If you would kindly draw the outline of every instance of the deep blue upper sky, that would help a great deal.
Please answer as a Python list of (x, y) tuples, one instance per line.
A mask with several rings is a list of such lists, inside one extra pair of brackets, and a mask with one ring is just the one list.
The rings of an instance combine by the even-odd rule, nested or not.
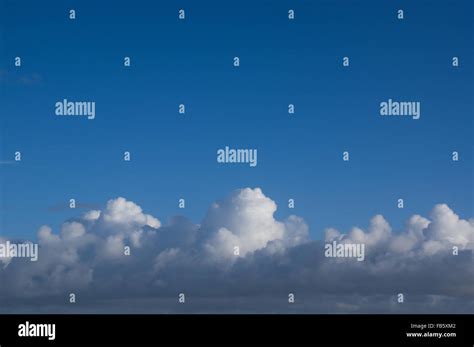
[[(67, 209), (67, 201), (73, 197), (81, 204), (100, 208), (108, 199), (124, 195), (164, 222), (174, 214), (183, 214), (199, 223), (211, 203), (239, 187), (259, 187), (279, 205), (278, 218), (294, 213), (306, 219), (315, 238), (319, 238), (325, 227), (336, 227), (345, 231), (353, 225), (365, 227), (373, 214), (382, 213), (397, 229), (414, 213), (427, 215), (435, 203), (446, 203), (464, 218), (473, 217), (473, 6), (471, 1), (228, 1), (14, 1), (0, 0), (1, 161), (0, 172), (1, 185), (0, 234), (30, 238), (45, 223), (57, 228), (60, 222), (84, 211)], [(216, 150), (225, 146), (258, 149), (258, 167), (228, 166), (216, 163)], [(63, 99), (96, 101), (96, 120), (56, 117), (53, 104)], [(421, 119), (380, 117), (379, 102), (389, 99), (421, 102)], [(6, 164), (19, 149), (24, 157), (22, 163)], [(296, 208), (290, 211), (286, 206), (287, 198), (296, 198)], [(186, 197), (187, 209), (178, 210), (177, 199)], [(177, 17), (179, 8), (185, 8), (187, 19), (181, 22)], [(132, 151), (132, 162), (121, 161), (125, 150)], [(397, 210), (396, 199), (405, 198), (406, 209)], [(296, 104), (296, 115), (287, 115), (287, 104)], [(177, 106), (185, 102), (187, 115), (178, 115)], [(14, 56), (22, 56), (22, 68), (14, 68)], [(452, 163), (450, 153), (460, 151), (460, 162)], [(132, 67), (123, 68), (123, 56), (132, 58)], [(233, 56), (240, 56), (241, 66), (237, 69), (232, 66)], [(399, 7), (406, 12), (403, 22), (395, 17)], [(76, 21), (67, 19), (70, 8), (77, 10)], [(342, 67), (342, 56), (350, 56), (350, 68)], [(344, 149), (351, 152), (349, 163), (341, 160)], [(460, 67), (451, 67), (452, 56), (460, 57)], [(286, 11), (295, 9), (296, 19), (289, 22)]]

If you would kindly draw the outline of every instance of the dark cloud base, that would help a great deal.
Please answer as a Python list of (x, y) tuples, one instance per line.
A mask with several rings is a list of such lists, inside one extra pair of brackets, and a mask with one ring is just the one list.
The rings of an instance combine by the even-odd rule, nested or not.
[[(88, 212), (82, 216), (65, 222), (57, 234), (45, 225), (38, 232), (40, 255), (38, 262), (31, 262), (27, 259), (3, 259), (0, 266), (0, 313), (276, 313), (474, 313), (474, 259), (473, 255), (474, 221), (460, 218), (446, 205), (436, 205), (429, 219), (415, 215), (407, 222), (404, 230), (394, 232), (382, 216), (374, 216), (366, 231), (355, 227), (346, 234), (328, 228), (325, 241), (310, 240), (308, 227), (300, 217), (291, 216), (281, 222), (275, 219), (276, 204), (259, 189), (246, 188), (234, 192), (227, 198), (212, 205), (201, 224), (195, 224), (183, 217), (175, 217), (165, 226), (155, 217), (145, 214), (139, 206), (122, 198), (110, 200), (104, 210)], [(352, 258), (326, 258), (324, 250), (325, 243), (334, 241), (345, 243), (363, 243), (366, 250), (363, 262)], [(186, 294), (186, 303), (178, 303), (178, 293)], [(69, 293), (76, 294), (76, 303), (69, 303)], [(288, 303), (289, 292), (295, 294), (295, 303)], [(236, 244), (242, 249), (239, 255), (232, 253)], [(130, 247), (131, 256), (124, 256), (124, 247)], [(401, 292), (404, 297), (403, 303), (398, 303), (397, 296)]]

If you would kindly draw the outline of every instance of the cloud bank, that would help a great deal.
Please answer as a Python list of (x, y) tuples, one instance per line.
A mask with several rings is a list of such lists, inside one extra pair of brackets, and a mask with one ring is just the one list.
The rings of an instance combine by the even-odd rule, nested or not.
[[(103, 210), (92, 210), (79, 217), (64, 222), (57, 233), (45, 225), (38, 230), (39, 258), (36, 263), (20, 258), (0, 258), (0, 299), (3, 312), (276, 312), (326, 313), (347, 312), (470, 312), (474, 312), (474, 219), (461, 219), (445, 204), (435, 205), (428, 218), (414, 214), (406, 223), (404, 230), (394, 231), (384, 217), (379, 215), (372, 218), (366, 231), (355, 227), (346, 234), (332, 228), (326, 230), (325, 240), (311, 240), (308, 227), (302, 218), (292, 215), (283, 220), (274, 219), (277, 204), (259, 189), (246, 188), (235, 191), (226, 198), (211, 205), (201, 224), (195, 224), (184, 217), (175, 217), (167, 224), (144, 212), (140, 206), (121, 197), (109, 200)], [(326, 258), (323, 245), (334, 241), (343, 244), (360, 243), (365, 245), (365, 259), (360, 262), (353, 258)], [(186, 304), (178, 303), (178, 293), (186, 293)], [(69, 303), (69, 293), (76, 294), (76, 304)], [(288, 293), (294, 294), (295, 303), (288, 303)], [(405, 302), (399, 303), (396, 296), (402, 292)]]

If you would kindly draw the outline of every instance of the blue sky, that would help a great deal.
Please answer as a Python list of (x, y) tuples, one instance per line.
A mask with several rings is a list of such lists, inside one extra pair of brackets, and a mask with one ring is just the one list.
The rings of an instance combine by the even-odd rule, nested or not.
[[(318, 239), (326, 226), (346, 230), (355, 225), (365, 227), (373, 214), (381, 213), (396, 227), (401, 227), (408, 216), (417, 213), (426, 215), (436, 203), (446, 203), (465, 219), (473, 216), (473, 72), (472, 5), (469, 0), (448, 2), (376, 1), (243, 1), (235, 2), (201, 1), (131, 2), (57, 1), (1, 1), (0, 41), (1, 119), (1, 162), (12, 160), (14, 151), (22, 151), (22, 163), (0, 165), (1, 203), (0, 234), (30, 239), (43, 223), (57, 228), (62, 221), (92, 207), (102, 207), (107, 200), (121, 195), (141, 205), (145, 211), (163, 220), (180, 213), (199, 223), (212, 202), (241, 187), (259, 187), (279, 205), (277, 216), (298, 214), (309, 224), (312, 236)], [(96, 120), (55, 117), (53, 104), (63, 99), (96, 101)], [(216, 150), (225, 146), (258, 149), (258, 167), (220, 165), (216, 161)], [(421, 102), (421, 119), (380, 117), (379, 103), (388, 99)], [(89, 208), (72, 211), (66, 205), (71, 197)], [(132, 152), (132, 162), (124, 163), (121, 156), (126, 149)], [(287, 198), (296, 198), (296, 208), (290, 211), (286, 206)], [(187, 209), (178, 210), (177, 199), (186, 197)], [(351, 152), (351, 161), (343, 163), (341, 156), (344, 149)], [(287, 104), (296, 104), (296, 115), (287, 115)], [(178, 9), (186, 9), (186, 21), (177, 20)], [(350, 56), (351, 67), (342, 68), (342, 56)], [(450, 153), (457, 149), (461, 160), (453, 164)], [(397, 210), (396, 199), (404, 197), (406, 208)], [(132, 58), (132, 67), (123, 68), (123, 56)], [(287, 20), (288, 8), (296, 10), (296, 20)], [(22, 56), (22, 68), (13, 66), (14, 56)], [(177, 106), (186, 103), (186, 116), (178, 115)], [(76, 21), (67, 19), (70, 8), (77, 10)], [(405, 20), (398, 21), (395, 11), (405, 9)], [(452, 56), (460, 57), (460, 67), (451, 67)], [(240, 56), (241, 67), (232, 67), (233, 56)]]

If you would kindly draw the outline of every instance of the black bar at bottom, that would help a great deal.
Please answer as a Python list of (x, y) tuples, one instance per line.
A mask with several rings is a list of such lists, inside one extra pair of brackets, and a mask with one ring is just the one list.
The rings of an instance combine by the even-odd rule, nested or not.
[[(474, 346), (474, 315), (0, 315), (0, 346), (21, 345), (114, 344), (136, 345), (149, 343), (158, 344), (217, 344), (221, 345), (234, 344), (282, 344), (286, 345), (309, 344), (313, 345), (321, 343), (332, 345), (413, 345)], [(47, 329), (53, 327), (38, 324), (55, 324), (55, 333), (54, 340), (49, 340), (53, 334), (47, 334)], [(22, 334), (42, 334), (48, 336), (18, 336)]]

